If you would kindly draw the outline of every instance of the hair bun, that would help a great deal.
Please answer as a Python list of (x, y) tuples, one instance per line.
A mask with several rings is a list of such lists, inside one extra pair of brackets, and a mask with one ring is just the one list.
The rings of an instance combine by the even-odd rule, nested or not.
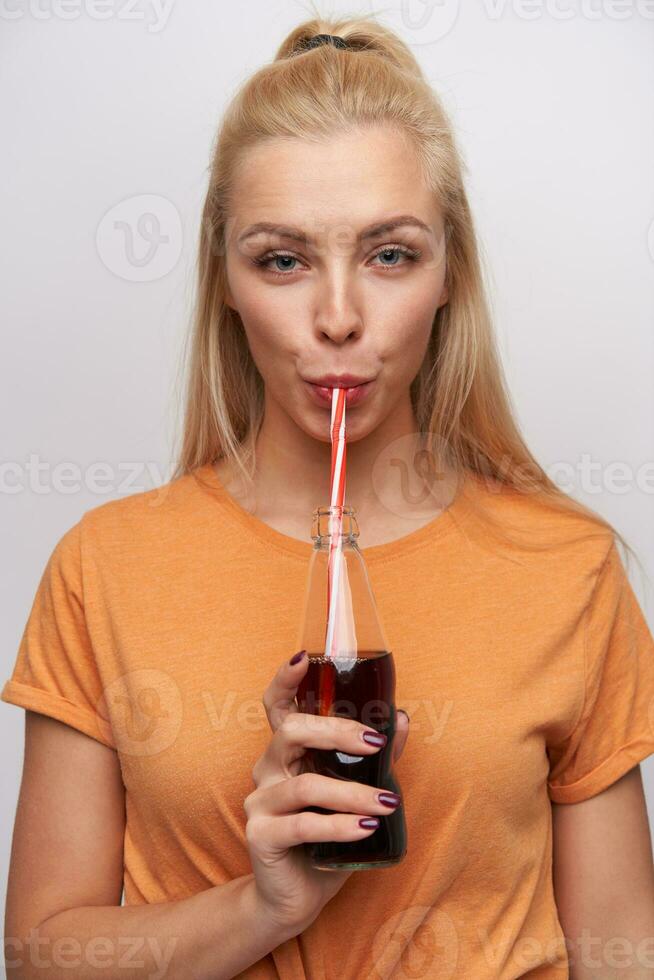
[(314, 19), (298, 26), (286, 37), (276, 52), (275, 60), (284, 60), (326, 43), (330, 43), (335, 46), (384, 58), (402, 70), (418, 77), (423, 77), (422, 71), (410, 48), (397, 34), (371, 18), (350, 17), (339, 20), (330, 21)]
[(305, 50), (314, 48), (326, 44), (330, 44), (335, 47), (345, 49), (349, 47), (347, 41), (340, 36), (326, 33), (321, 33), (312, 36), (298, 46), (298, 50)]

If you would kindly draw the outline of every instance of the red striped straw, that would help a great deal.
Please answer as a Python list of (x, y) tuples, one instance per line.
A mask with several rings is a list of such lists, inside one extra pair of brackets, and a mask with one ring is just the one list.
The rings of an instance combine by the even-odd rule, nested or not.
[(346, 388), (332, 388), (331, 434), (332, 454), (331, 460), (330, 533), (330, 545), (328, 561), (328, 617), (325, 656), (338, 656), (338, 650), (335, 643), (335, 626), (342, 551), (341, 533), (342, 519), (341, 509), (344, 501), (346, 474), (346, 429), (345, 422)]

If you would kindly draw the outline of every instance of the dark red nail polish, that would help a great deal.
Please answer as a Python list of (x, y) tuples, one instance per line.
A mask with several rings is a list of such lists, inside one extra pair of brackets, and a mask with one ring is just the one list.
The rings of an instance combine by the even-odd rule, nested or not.
[(377, 798), (379, 802), (390, 807), (395, 808), (400, 805), (401, 800), (400, 796), (389, 791), (377, 793)]
[(294, 665), (300, 662), (307, 650), (302, 650), (295, 654), (289, 661), (289, 665)]
[(378, 818), (372, 817), (365, 817), (359, 819), (359, 825), (363, 828), (370, 829), (378, 827), (380, 822)]
[(364, 741), (370, 744), (380, 747), (386, 744), (387, 740), (387, 736), (381, 733), (370, 731), (364, 731), (362, 736)]

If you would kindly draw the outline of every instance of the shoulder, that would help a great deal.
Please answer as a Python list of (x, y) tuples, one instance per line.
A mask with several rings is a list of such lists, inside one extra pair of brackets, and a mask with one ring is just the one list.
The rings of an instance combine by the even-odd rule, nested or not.
[(553, 493), (543, 488), (521, 489), (478, 474), (468, 474), (462, 485), (466, 513), (473, 519), (467, 523), (475, 528), (477, 540), (489, 544), (497, 556), (511, 559), (525, 568), (542, 569), (559, 581), (573, 577), (578, 581), (580, 577), (589, 584), (593, 582), (609, 557), (618, 554), (616, 547), (618, 539), (615, 529), (598, 514), (564, 493)]
[(162, 543), (166, 539), (177, 536), (189, 525), (198, 510), (198, 488), (195, 474), (189, 473), (151, 489), (130, 493), (122, 497), (105, 501), (84, 511), (77, 524), (64, 535), (80, 543), (82, 548), (95, 544), (107, 548), (126, 547), (137, 547), (139, 543), (154, 542)]

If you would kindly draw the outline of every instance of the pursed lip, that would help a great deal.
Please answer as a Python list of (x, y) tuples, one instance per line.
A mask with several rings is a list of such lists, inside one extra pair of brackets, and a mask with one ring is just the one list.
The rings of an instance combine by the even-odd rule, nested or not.
[(348, 408), (353, 408), (365, 400), (375, 383), (375, 379), (355, 385), (345, 385), (341, 377), (341, 385), (336, 385), (332, 383), (328, 385), (317, 384), (313, 382), (304, 381), (306, 388), (316, 403), (328, 409), (332, 407), (334, 391), (340, 388), (344, 391), (344, 397)]
[(338, 388), (349, 388), (364, 384), (375, 379), (347, 374), (338, 375), (334, 374), (328, 374), (318, 378), (312, 379), (306, 379), (309, 383), (323, 387)]

